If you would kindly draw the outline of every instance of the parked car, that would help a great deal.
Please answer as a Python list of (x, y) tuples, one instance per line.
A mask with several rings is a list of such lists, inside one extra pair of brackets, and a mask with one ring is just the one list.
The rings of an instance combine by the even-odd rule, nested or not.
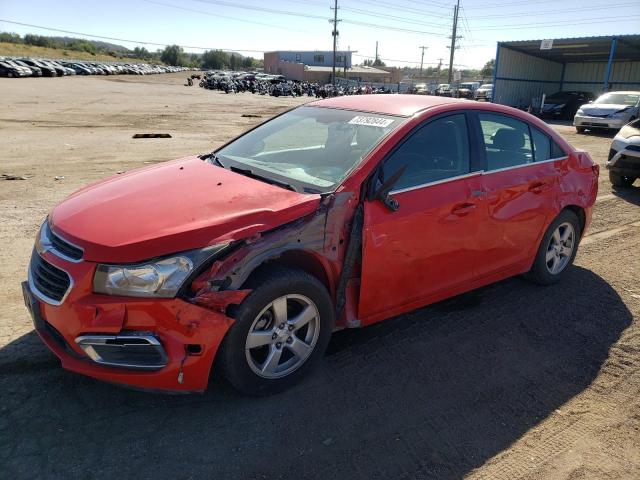
[(617, 187), (630, 187), (636, 179), (640, 178), (640, 119), (636, 119), (623, 127), (614, 138), (611, 145), (606, 166), (609, 171), (609, 177), (612, 184)]
[(245, 133), (210, 154), (176, 160), (132, 171), (79, 190), (53, 209), (39, 231), (23, 291), (39, 336), (69, 370), (115, 383), (156, 390), (204, 391), (214, 360), (235, 387), (252, 395), (278, 391), (301, 379), (321, 358), (334, 329), (364, 326), (520, 273), (545, 286), (565, 278), (589, 222), (597, 191), (598, 167), (585, 152), (576, 150), (543, 121), (511, 107), (418, 95), (355, 95), (316, 101), (289, 111)]
[(557, 92), (546, 97), (541, 113), (544, 118), (557, 118), (569, 120), (573, 119), (576, 113), (581, 106), (594, 100), (595, 96), (592, 92), (572, 91), (567, 91), (563, 92)]
[(31, 76), (31, 71), (29, 68), (11, 64), (6, 61), (0, 61), (0, 76), (9, 77), (22, 77)]
[(456, 93), (457, 98), (463, 98), (474, 99), (476, 90), (480, 87), (480, 82), (464, 82), (460, 83)]
[(435, 94), (437, 96), (452, 96), (452, 93), (450, 84), (439, 84), (436, 89)]
[(28, 68), (32, 73), (32, 76), (39, 76), (37, 77), (43, 76), (43, 72), (41, 68), (40, 67), (27, 65), (27, 64), (20, 60), (13, 59), (7, 63), (14, 64), (15, 64), (19, 66)]
[(588, 129), (592, 130), (601, 129), (618, 130), (628, 123), (639, 117), (640, 95), (640, 91), (617, 91), (603, 94), (592, 103), (582, 106), (577, 112), (574, 118), (574, 125), (578, 133), (582, 133)]
[(475, 95), (475, 99), (478, 101), (492, 101), (493, 93), (493, 84), (483, 84), (476, 90)]
[(429, 95), (429, 89), (427, 84), (425, 83), (419, 83), (414, 85), (413, 90), (415, 94)]
[(59, 75), (56, 69), (51, 66), (40, 61), (34, 60), (27, 58), (22, 58), (19, 60), (30, 66), (34, 66), (40, 68), (42, 72), (44, 77), (55, 77)]

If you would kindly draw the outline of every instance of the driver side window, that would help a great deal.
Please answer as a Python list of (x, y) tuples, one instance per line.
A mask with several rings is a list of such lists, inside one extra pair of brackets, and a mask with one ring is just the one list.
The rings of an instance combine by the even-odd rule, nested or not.
[(394, 191), (419, 186), (433, 182), (466, 174), (470, 172), (469, 139), (465, 114), (454, 114), (434, 120), (413, 133), (387, 158), (384, 164), (384, 178), (388, 179), (402, 167), (406, 165), (406, 169), (394, 187)]

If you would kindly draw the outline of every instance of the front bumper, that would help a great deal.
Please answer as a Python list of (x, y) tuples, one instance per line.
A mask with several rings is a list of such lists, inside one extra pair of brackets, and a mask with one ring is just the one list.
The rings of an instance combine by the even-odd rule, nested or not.
[[(25, 303), (32, 316), (36, 331), (44, 343), (61, 361), (63, 368), (104, 381), (150, 390), (185, 392), (204, 391), (207, 387), (211, 367), (218, 348), (233, 320), (222, 313), (190, 303), (181, 299), (147, 299), (99, 295), (91, 292), (95, 264), (88, 262), (71, 263), (50, 252), (33, 252), (51, 264), (67, 272), (71, 278), (72, 287), (59, 306), (42, 300), (34, 289), (33, 283), (23, 282)], [(132, 336), (145, 336), (156, 339), (161, 347), (161, 362), (153, 364), (149, 359), (149, 349), (142, 352), (130, 351), (137, 360), (135, 364), (127, 365), (128, 354), (118, 357), (123, 361), (119, 367), (98, 360), (110, 356), (105, 354), (106, 350), (98, 351), (97, 357), (87, 350), (87, 344), (95, 344), (96, 339), (121, 339), (107, 342), (114, 346), (125, 337), (130, 345)], [(148, 368), (140, 368), (140, 355), (151, 362)]]
[(632, 177), (640, 177), (640, 145), (631, 144), (626, 146), (619, 151), (612, 149), (610, 156), (606, 163), (606, 168), (621, 175)]
[(574, 126), (587, 128), (618, 129), (622, 128), (628, 121), (624, 118), (604, 118), (600, 117), (582, 116), (576, 115), (573, 122)]

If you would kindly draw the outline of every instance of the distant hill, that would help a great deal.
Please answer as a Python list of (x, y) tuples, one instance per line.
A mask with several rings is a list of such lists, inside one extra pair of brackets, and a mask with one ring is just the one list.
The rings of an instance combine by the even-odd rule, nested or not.
[[(117, 52), (127, 53), (131, 52), (131, 50), (121, 45), (111, 43), (97, 40), (86, 39), (82, 38), (81, 40), (86, 41), (94, 45), (99, 49)], [(69, 37), (63, 36), (61, 37), (49, 37), (59, 41), (67, 44), (80, 39), (73, 37)]]

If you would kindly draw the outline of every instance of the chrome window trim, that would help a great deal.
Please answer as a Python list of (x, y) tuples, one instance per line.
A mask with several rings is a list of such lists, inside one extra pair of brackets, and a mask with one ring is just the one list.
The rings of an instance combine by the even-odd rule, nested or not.
[(552, 159), (536, 162), (527, 163), (499, 169), (491, 170), (482, 170), (482, 174), (484, 175), (511, 170), (518, 168), (527, 167), (558, 161), (568, 159), (568, 155), (563, 157), (560, 157)]
[[(68, 296), (74, 285), (74, 281), (72, 276), (65, 270), (61, 268), (56, 265), (52, 265), (63, 272), (68, 276), (70, 281), (69, 286), (66, 291), (62, 298), (58, 301), (49, 297), (43, 293), (37, 288), (33, 279), (32, 264), (30, 260), (28, 271), (28, 282), (30, 289), (35, 296), (40, 300), (48, 304), (55, 306), (59, 306), (65, 301)], [(32, 255), (38, 255), (42, 261), (49, 263), (42, 255), (37, 251), (33, 251)]]
[(476, 171), (465, 174), (459, 175), (454, 177), (450, 177), (435, 181), (429, 182), (422, 184), (414, 186), (391, 191), (389, 195), (401, 193), (418, 189), (425, 187), (437, 185), (448, 182), (462, 179), (478, 175), (481, 175), (483, 171), (479, 170), (481, 171)]
[(478, 175), (488, 175), (494, 173), (506, 171), (518, 168), (528, 167), (568, 159), (568, 156), (565, 156), (538, 162), (535, 162), (518, 165), (495, 170), (480, 170), (457, 176), (443, 179), (414, 186), (396, 190), (389, 192), (389, 195), (398, 194), (422, 188), (437, 185), (451, 181), (467, 178)]
[(81, 263), (84, 258), (77, 259), (67, 256), (55, 248), (49, 237), (48, 232), (51, 232), (51, 235), (55, 235), (63, 241), (76, 248), (82, 252), (82, 258), (84, 255), (84, 249), (81, 247), (65, 239), (64, 237), (53, 232), (48, 222), (47, 218), (42, 225), (36, 239), (35, 245), (39, 254), (50, 252), (56, 256), (66, 261), (73, 263)]

